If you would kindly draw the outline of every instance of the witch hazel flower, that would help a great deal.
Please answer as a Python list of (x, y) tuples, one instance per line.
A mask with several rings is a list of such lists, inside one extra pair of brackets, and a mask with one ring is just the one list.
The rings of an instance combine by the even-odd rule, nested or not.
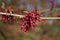
[(33, 29), (37, 26), (41, 19), (40, 18), (41, 14), (40, 14), (35, 10), (32, 11), (27, 13), (23, 18), (21, 22), (22, 23), (24, 24), (21, 26), (21, 30), (25, 32), (27, 32), (31, 29)]
[[(8, 20), (9, 16), (6, 14), (7, 15), (2, 15), (2, 20), (4, 23), (8, 22)], [(6, 13), (9, 13), (10, 11), (10, 9), (9, 11), (7, 7), (4, 11)]]
[(9, 15), (7, 15), (8, 13), (13, 12), (13, 14), (16, 10), (15, 9), (12, 11), (11, 12), (12, 8), (13, 7), (9, 6), (6, 8), (4, 9), (6, 10), (2, 11), (6, 13), (6, 15), (2, 15), (2, 21), (5, 23), (9, 22), (10, 23), (15, 20), (13, 19), (16, 17)]

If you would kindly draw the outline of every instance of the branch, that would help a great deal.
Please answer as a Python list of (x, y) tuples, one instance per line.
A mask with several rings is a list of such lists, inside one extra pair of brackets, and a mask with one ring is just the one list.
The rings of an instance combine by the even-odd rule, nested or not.
[[(7, 15), (15, 16), (21, 18), (25, 17), (24, 16), (24, 15), (13, 14), (5, 13), (0, 12), (0, 14)], [(39, 17), (42, 19), (60, 19), (60, 17)]]
[(60, 19), (60, 17), (39, 17), (42, 19), (51, 19), (55, 20), (56, 19)]
[(23, 18), (25, 16), (16, 14), (4, 13), (0, 12), (0, 14), (5, 15), (17, 16), (18, 17)]
[[(19, 15), (19, 14), (12, 14), (12, 13), (3, 13), (3, 12), (0, 12), (0, 14), (2, 14), (2, 15), (11, 15), (11, 16), (16, 16), (16, 17), (23, 18), (24, 17), (24, 15)], [(41, 19), (60, 19), (60, 17), (40, 17)], [(40, 12), (46, 12), (46, 11), (49, 11), (50, 9), (41, 10)], [(60, 10), (60, 8), (55, 8), (55, 10)], [(24, 11), (25, 13), (29, 13), (27, 11)], [(39, 12), (39, 11), (38, 11)]]

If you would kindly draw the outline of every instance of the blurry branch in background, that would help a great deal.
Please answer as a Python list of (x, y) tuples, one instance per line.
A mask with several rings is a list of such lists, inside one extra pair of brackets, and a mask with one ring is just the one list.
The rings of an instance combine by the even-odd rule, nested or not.
[(40, 0), (41, 5), (43, 9), (46, 9), (47, 8), (46, 1), (47, 0)]
[(37, 10), (37, 0), (29, 0), (30, 3), (34, 6), (34, 10)]
[(50, 9), (49, 16), (54, 16), (55, 14), (56, 2), (55, 0), (50, 0), (48, 1), (51, 5), (50, 4)]
[[(38, 12), (43, 12), (50, 11), (50, 9), (43, 9)], [(54, 10), (58, 11), (59, 9), (60, 11), (60, 8), (54, 8)]]
[(29, 0), (29, 1), (35, 8), (37, 5), (37, 0)]

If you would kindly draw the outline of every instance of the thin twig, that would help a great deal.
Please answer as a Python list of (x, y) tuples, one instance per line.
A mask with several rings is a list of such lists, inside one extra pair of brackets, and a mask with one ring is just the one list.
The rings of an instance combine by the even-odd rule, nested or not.
[[(50, 11), (50, 7), (49, 9), (44, 9), (39, 11), (39, 12), (43, 12)], [(56, 8), (53, 10), (57, 10), (56, 11), (60, 10), (60, 8)]]
[(42, 19), (51, 19), (55, 20), (56, 19), (60, 19), (60, 17), (39, 17)]
[(4, 13), (0, 12), (0, 14), (5, 15), (17, 16), (18, 17), (23, 18), (25, 16), (16, 14)]

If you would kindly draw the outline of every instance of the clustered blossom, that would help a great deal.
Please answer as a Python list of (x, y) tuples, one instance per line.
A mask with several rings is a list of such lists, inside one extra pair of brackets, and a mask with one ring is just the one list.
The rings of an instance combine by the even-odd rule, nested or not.
[(33, 11), (26, 14), (24, 18), (23, 17), (21, 24), (23, 21), (23, 24), (21, 28), (21, 30), (26, 31), (24, 32), (28, 32), (30, 28), (31, 29), (34, 29), (34, 26), (35, 28), (42, 19), (40, 19), (41, 14), (40, 14), (35, 10), (33, 10)]
[(5, 23), (10, 22), (10, 24), (13, 20), (14, 22), (14, 16), (8, 15), (7, 14), (8, 13), (13, 12), (11, 13), (16, 13), (16, 12), (15, 8), (12, 12), (11, 9), (12, 10), (11, 6), (10, 6), (6, 8), (2, 8), (1, 6), (0, 11), (5, 13), (7, 13), (5, 14), (7, 15), (1, 15), (3, 23), (4, 22)]

